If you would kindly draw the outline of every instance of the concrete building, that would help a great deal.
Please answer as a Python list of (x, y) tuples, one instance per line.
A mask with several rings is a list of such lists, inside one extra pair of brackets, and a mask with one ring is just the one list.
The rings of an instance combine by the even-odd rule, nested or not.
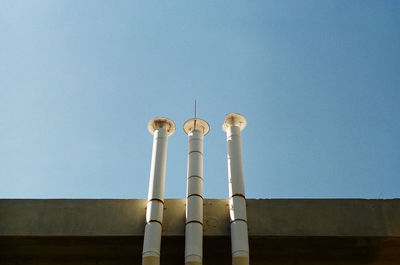
[[(381, 200), (347, 199), (247, 199), (248, 226), (250, 253), (250, 263), (254, 265), (269, 264), (284, 265), (321, 264), (400, 264), (400, 199)], [(82, 199), (1, 199), (0, 204), (0, 264), (122, 264), (141, 264), (147, 200), (143, 199)], [(231, 264), (231, 253), (229, 211), (228, 199), (204, 199), (204, 264)], [(184, 264), (185, 199), (165, 199), (161, 251), (161, 264)]]

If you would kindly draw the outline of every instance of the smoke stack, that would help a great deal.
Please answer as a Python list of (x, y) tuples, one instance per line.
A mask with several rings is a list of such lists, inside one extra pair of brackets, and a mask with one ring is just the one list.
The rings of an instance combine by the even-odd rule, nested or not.
[(228, 163), (229, 193), (229, 206), (230, 210), (231, 232), (232, 258), (232, 265), (249, 265), (249, 256), (248, 233), (247, 222), (246, 205), (244, 185), (244, 177), (242, 161), (241, 138), (240, 131), (244, 129), (247, 123), (245, 117), (240, 114), (235, 113), (227, 114), (222, 129), (227, 135), (227, 147), (228, 153), (227, 157)]
[(201, 119), (195, 118), (189, 120), (184, 123), (184, 130), (188, 137), (188, 143), (189, 147), (188, 156), (187, 183), (186, 217), (185, 234), (185, 265), (201, 265), (203, 257), (203, 136), (207, 134), (210, 128), (207, 122)]
[(153, 138), (153, 145), (150, 176), (146, 217), (146, 221), (144, 238), (142, 260), (143, 265), (160, 265), (160, 254), (161, 238), (163, 214), (165, 177), (168, 136), (172, 135), (175, 131), (175, 125), (173, 121), (167, 118), (155, 118), (149, 122), (148, 127), (149, 132), (154, 135)]

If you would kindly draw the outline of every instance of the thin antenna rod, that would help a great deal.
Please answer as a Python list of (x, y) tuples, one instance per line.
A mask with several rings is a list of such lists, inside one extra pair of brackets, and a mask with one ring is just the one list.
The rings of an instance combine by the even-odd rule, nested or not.
[(194, 119), (195, 117), (194, 124), (194, 131), (196, 128), (196, 123), (197, 113), (197, 109), (196, 98), (194, 101)]

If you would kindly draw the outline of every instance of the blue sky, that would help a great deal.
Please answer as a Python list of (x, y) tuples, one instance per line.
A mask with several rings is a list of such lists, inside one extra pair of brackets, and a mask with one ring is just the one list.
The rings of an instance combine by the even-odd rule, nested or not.
[(379, 198), (391, 198), (400, 196), (400, 1), (71, 1), (3, 1), (0, 7), (0, 198), (145, 198), (147, 194), (152, 144), (152, 137), (147, 130), (147, 122), (155, 116), (167, 116), (175, 121), (178, 130), (169, 139), (165, 195), (168, 199), (185, 197), (186, 181), (187, 137), (182, 128), (183, 122), (193, 116), (193, 99), (198, 98), (198, 116), (209, 122), (212, 131), (205, 137), (204, 196), (210, 198), (226, 198), (228, 191), (225, 136), (221, 128), (226, 113), (239, 112), (246, 116), (249, 125), (242, 133), (246, 192), (250, 198)]

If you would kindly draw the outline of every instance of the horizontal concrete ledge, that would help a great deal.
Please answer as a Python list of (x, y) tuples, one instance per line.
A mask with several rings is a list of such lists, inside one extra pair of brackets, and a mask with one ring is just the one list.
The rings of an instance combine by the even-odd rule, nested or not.
[[(400, 265), (400, 238), (360, 237), (249, 237), (251, 265), (358, 265), (362, 264), (375, 265)], [(33, 236), (0, 236), (0, 264), (15, 265), (72, 265), (128, 265), (141, 264), (143, 237), (133, 236), (107, 236), (99, 237), (95, 236), (83, 237), (67, 236), (61, 237), (53, 236), (49, 237)], [(231, 265), (230, 237), (220, 236), (222, 237), (205, 237), (203, 242), (204, 260), (204, 265)], [(166, 265), (184, 264), (184, 251), (185, 240), (183, 236), (163, 237), (161, 247), (161, 264)]]
[[(400, 237), (400, 199), (377, 200), (355, 199), (247, 199), (247, 205), (249, 236), (320, 237)], [(145, 221), (146, 200), (142, 199), (0, 199), (0, 236), (143, 236)], [(230, 236), (228, 199), (204, 199), (204, 236)], [(183, 236), (185, 224), (185, 199), (166, 199), (164, 206), (163, 236)]]

